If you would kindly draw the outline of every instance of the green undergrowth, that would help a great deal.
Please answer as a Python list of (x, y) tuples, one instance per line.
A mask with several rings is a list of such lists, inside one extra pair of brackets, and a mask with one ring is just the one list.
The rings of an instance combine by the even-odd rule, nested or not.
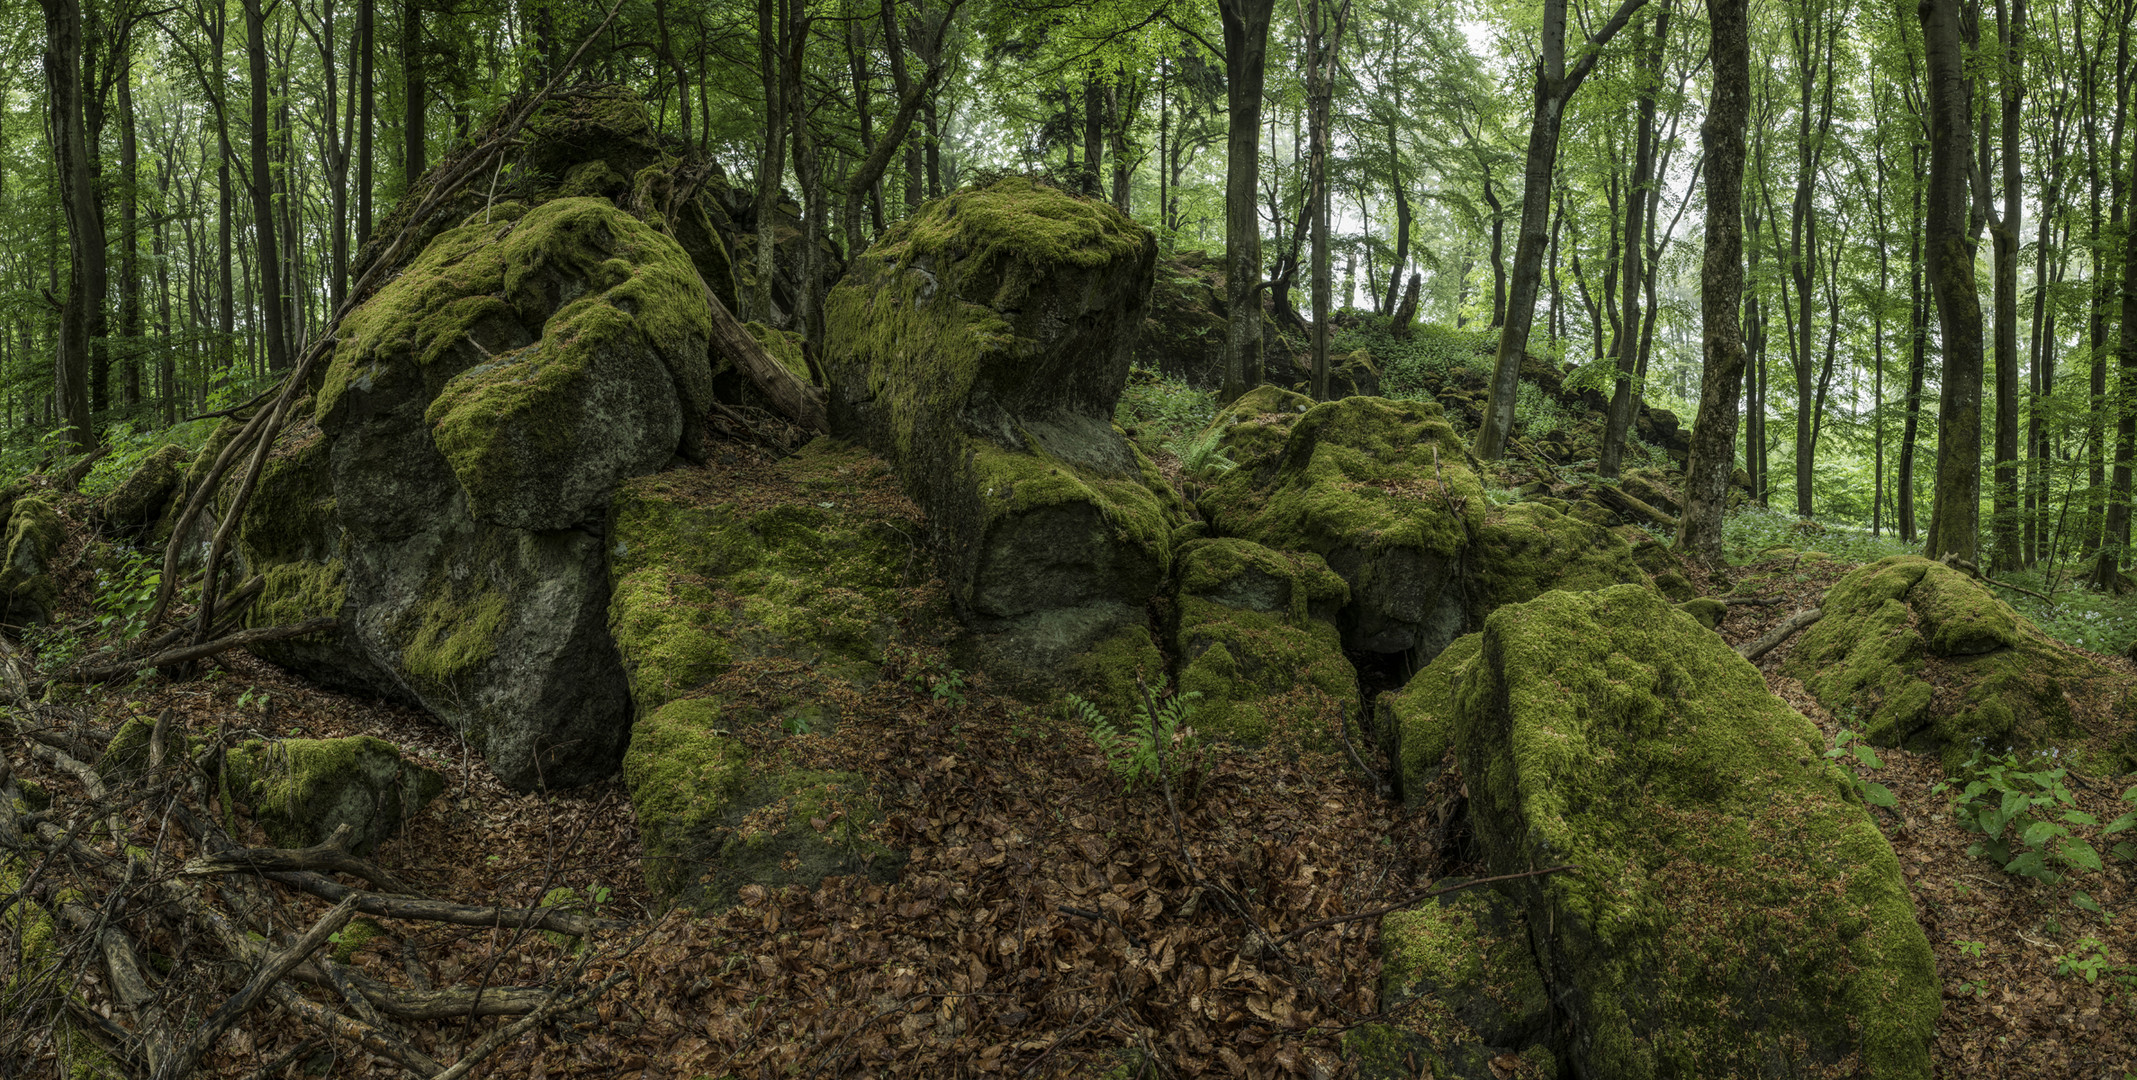
[(1799, 519), (1792, 513), (1770, 506), (1762, 507), (1753, 505), (1731, 512), (1724, 517), (1722, 538), (1725, 557), (1734, 565), (1758, 561), (1768, 552), (1778, 548), (1822, 551), (1845, 563), (1869, 563), (1891, 556), (1919, 553), (1919, 545), (1904, 543), (1892, 532), (1874, 536), (1866, 529)]
[(1465, 330), (1430, 324), (1414, 325), (1407, 340), (1395, 336), (1384, 319), (1370, 318), (1357, 328), (1337, 330), (1331, 337), (1330, 354), (1343, 356), (1360, 349), (1369, 352), (1380, 367), (1384, 395), (1397, 400), (1432, 400), (1435, 388), (1466, 371), (1487, 378), (1492, 368), (1497, 334), (1489, 329)]

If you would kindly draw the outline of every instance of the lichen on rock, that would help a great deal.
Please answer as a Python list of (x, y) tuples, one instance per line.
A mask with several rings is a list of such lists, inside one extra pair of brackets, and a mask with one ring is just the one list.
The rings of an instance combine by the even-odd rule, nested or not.
[(1530, 920), (1551, 926), (1536, 938), (1543, 975), (1563, 1019), (1566, 1053), (1579, 1075), (1595, 1077), (1794, 1076), (1815, 1067), (1883, 1078), (1929, 1077), (1928, 1045), (1942, 1003), (1934, 963), (1894, 855), (1846, 777), (1824, 758), (1821, 733), (1768, 691), (1760, 674), (1711, 633), (1647, 588), (1621, 586), (1595, 593), (1557, 592), (1492, 613), (1456, 701), (1455, 734), (1478, 845), (1495, 874), (1572, 864), (1580, 869), (1509, 883)]

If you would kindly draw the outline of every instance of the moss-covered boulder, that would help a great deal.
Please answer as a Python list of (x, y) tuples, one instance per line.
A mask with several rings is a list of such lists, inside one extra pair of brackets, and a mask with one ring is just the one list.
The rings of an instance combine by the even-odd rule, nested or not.
[(750, 760), (738, 741), (728, 735), (722, 703), (716, 698), (691, 698), (669, 702), (638, 722), (622, 771), (638, 819), (647, 885), (657, 898), (707, 910), (731, 905), (744, 885), (813, 885), (831, 875), (863, 874), (889, 881), (903, 864), (903, 856), (871, 838), (881, 814), (865, 780), (853, 773), (765, 767)]
[(0, 624), (18, 627), (48, 623), (59, 594), (53, 566), (66, 540), (64, 525), (49, 499), (28, 495), (15, 501), (4, 534), (4, 555), (0, 555)]
[(1477, 842), (1493, 874), (1572, 864), (1580, 869), (1508, 883), (1532, 925), (1543, 977), (1561, 1018), (1564, 1051), (1576, 1075), (1598, 1078), (1782, 1077), (1814, 1072), (1882, 1078), (1929, 1077), (1928, 1045), (1942, 1003), (1935, 967), (1894, 855), (1845, 776), (1823, 757), (1819, 730), (1768, 692), (1761, 675), (1709, 631), (1646, 588), (1622, 586), (1595, 593), (1556, 592), (1493, 612), (1455, 703), (1455, 736)]
[(1174, 649), (1181, 666), (1179, 690), (1200, 693), (1194, 726), (1204, 733), (1244, 744), (1260, 744), (1283, 734), (1305, 745), (1333, 748), (1332, 730), (1345, 718), (1361, 727), (1357, 674), (1345, 655), (1333, 619), (1349, 590), (1317, 555), (1281, 553), (1241, 539), (1204, 539), (1186, 543), (1180, 554)]
[(249, 808), (276, 845), (295, 848), (324, 843), (341, 824), (351, 827), (346, 846), (355, 854), (367, 853), (394, 834), (444, 788), (442, 777), (434, 770), (406, 761), (393, 744), (367, 735), (333, 739), (252, 740), (231, 749), (224, 759), (222, 782), (232, 797)]
[(1315, 404), (1310, 397), (1264, 383), (1244, 394), (1221, 410), (1204, 432), (1219, 432), (1217, 445), (1221, 453), (1257, 485), (1269, 482), (1281, 459), (1292, 425)]
[(1472, 618), (1478, 622), (1492, 609), (1505, 604), (1525, 602), (1552, 590), (1591, 591), (1621, 584), (1649, 584), (1649, 577), (1635, 561), (1633, 547), (1612, 530), (1564, 513), (1547, 503), (1526, 501), (1492, 508), (1480, 530), (1472, 555), (1476, 584), (1471, 593)]
[(739, 470), (684, 468), (632, 480), (620, 487), (608, 516), (609, 630), (622, 657), (637, 714), (642, 717), (725, 673), (737, 660), (788, 656), (819, 665), (827, 676), (869, 682), (899, 619), (922, 614), (935, 596), (926, 586), (928, 564), (919, 546), (925, 520), (901, 494), (882, 459), (850, 444), (822, 438), (779, 463)]
[(1469, 583), (1458, 566), (1484, 522), (1487, 501), (1463, 445), (1435, 406), (1355, 397), (1316, 405), (1293, 422), (1271, 467), (1232, 469), (1198, 503), (1220, 533), (1247, 538), (1272, 549), (1317, 554), (1349, 586), (1350, 600), (1339, 621), (1347, 647), (1372, 653), (1412, 653), (1427, 660), (1465, 630)]
[[(1942, 754), (1949, 768), (1985, 747), (1991, 752), (2035, 749), (2087, 734), (2072, 700), (2120, 701), (2131, 679), (2051, 639), (1966, 573), (1917, 556), (1896, 556), (1859, 568), (1834, 583), (1822, 605), (1823, 617), (1795, 643), (1786, 665), (1827, 708), (1844, 717), (1874, 743)], [(2112, 772), (2128, 767), (2135, 751), (2127, 718), (2120, 716), (2119, 750), (2112, 760), (2086, 763)]]
[(1111, 423), (1147, 303), (1156, 246), (1149, 232), (1103, 202), (1073, 196), (1029, 179), (1010, 178), (952, 194), (892, 229), (857, 261), (827, 299), (824, 355), (833, 427), (883, 455), (928, 516), (930, 538), (955, 607), (978, 634), (973, 660), (1008, 687), (1033, 693), (1059, 689), (1073, 659), (1131, 626), (1147, 626), (1144, 604), (1162, 588), (1181, 511), (1171, 489)]
[(1149, 312), (1138, 338), (1134, 358), (1137, 366), (1159, 371), (1201, 389), (1215, 390), (1222, 384), (1227, 324), (1221, 260), (1201, 251), (1180, 251), (1161, 258), (1156, 265)]
[(1386, 741), (1397, 795), (1414, 808), (1423, 798), (1428, 785), (1442, 773), (1446, 756), (1454, 744), (1455, 692), (1465, 683), (1481, 648), (1481, 634), (1469, 634), (1453, 642), (1398, 690), (1381, 694), (1375, 704), (1376, 729)]
[[(1413, 908), (1381, 917), (1382, 1008), (1400, 1019), (1367, 1026), (1345, 1040), (1359, 1077), (1369, 1080), (1409, 1080), (1422, 1074), (1445, 1080), (1554, 1080), (1559, 1074), (1551, 1002), (1534, 957), (1527, 918), (1513, 900), (1487, 887), (1449, 893)], [(1449, 879), (1440, 886), (1460, 885), (1460, 879)]]
[(108, 495), (98, 505), (97, 515), (107, 530), (120, 535), (136, 535), (151, 529), (163, 515), (173, 494), (177, 491), (188, 461), (188, 453), (183, 447), (168, 443), (151, 453)]

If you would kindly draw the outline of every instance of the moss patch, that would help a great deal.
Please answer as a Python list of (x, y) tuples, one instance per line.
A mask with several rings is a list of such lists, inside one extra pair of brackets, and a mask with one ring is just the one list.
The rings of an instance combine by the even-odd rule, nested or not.
[(0, 563), (0, 623), (18, 626), (40, 624), (49, 620), (59, 590), (51, 566), (65, 542), (65, 526), (50, 502), (43, 498), (27, 497), (16, 500), (6, 528), (4, 563)]
[(1813, 725), (1772, 696), (1759, 673), (1703, 627), (1646, 588), (1622, 586), (1596, 593), (1554, 593), (1494, 612), (1486, 622), (1479, 656), (1457, 693), (1455, 731), (1477, 838), (1494, 873), (1573, 863), (1581, 872), (1522, 880), (1511, 888), (1533, 920), (1549, 917), (1553, 931), (1539, 938), (1545, 976), (1566, 1019), (1582, 1075), (1664, 1077), (1779, 1076), (1775, 1062), (1832, 1066), (1850, 1059), (1863, 1075), (1924, 1078), (1942, 991), (1894, 855), (1843, 775), (1822, 757), (1823, 739)]
[(188, 451), (175, 443), (160, 447), (140, 463), (130, 475), (98, 505), (98, 516), (110, 527), (122, 533), (135, 533), (153, 526), (163, 514), (173, 492), (177, 490), (188, 460)]
[(1481, 649), (1482, 635), (1472, 633), (1454, 641), (1400, 690), (1381, 694), (1375, 705), (1377, 728), (1391, 739), (1398, 793), (1413, 806), (1421, 798), (1428, 784), (1441, 774), (1446, 755), (1454, 744), (1455, 693), (1466, 681)]
[(2110, 704), (2126, 691), (2131, 679), (2049, 638), (1971, 578), (1944, 565), (1914, 556), (1895, 556), (1850, 572), (1830, 589), (1823, 604), (1824, 616), (1796, 642), (1786, 664), (1826, 707), (1847, 718), (1875, 744), (1941, 752), (1946, 768), (1954, 768), (1979, 749), (2027, 751), (2092, 734), (2125, 739), (2096, 766), (2116, 772), (2132, 763), (2126, 735), (2112, 729)]
[(1478, 620), (1501, 604), (1525, 602), (1552, 590), (1589, 591), (1621, 584), (1647, 584), (1650, 578), (1635, 561), (1633, 548), (1612, 531), (1535, 502), (1522, 502), (1495, 508), (1480, 531), (1473, 562), (1482, 585), (1473, 613)]
[(1508, 1075), (1506, 1061), (1531, 1048), (1542, 1051), (1540, 1058), (1513, 1069), (1512, 1076), (1554, 1077), (1557, 1071), (1547, 1043), (1553, 1038), (1550, 1000), (1532, 954), (1526, 920), (1511, 900), (1485, 887), (1448, 894), (1411, 909), (1392, 913), (1381, 919), (1382, 1003), (1402, 1018), (1357, 1047), (1363, 1075), (1390, 1075), (1377, 1067), (1391, 1056), (1414, 1056), (1434, 1076)]
[(365, 854), (400, 827), (445, 788), (441, 775), (432, 770), (405, 762), (394, 745), (368, 735), (334, 739), (251, 740), (231, 749), (224, 759), (225, 779), (238, 800), (247, 805), (278, 846), (302, 847), (324, 842), (340, 824), (350, 825), (349, 850)]

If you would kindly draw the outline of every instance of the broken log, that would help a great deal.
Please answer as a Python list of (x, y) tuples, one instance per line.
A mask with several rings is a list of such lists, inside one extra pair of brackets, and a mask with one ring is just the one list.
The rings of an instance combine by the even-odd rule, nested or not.
[(1817, 622), (1822, 616), (1822, 608), (1812, 608), (1797, 613), (1762, 637), (1739, 648), (1739, 653), (1746, 661), (1755, 662), (1766, 654), (1776, 648), (1798, 632)]

